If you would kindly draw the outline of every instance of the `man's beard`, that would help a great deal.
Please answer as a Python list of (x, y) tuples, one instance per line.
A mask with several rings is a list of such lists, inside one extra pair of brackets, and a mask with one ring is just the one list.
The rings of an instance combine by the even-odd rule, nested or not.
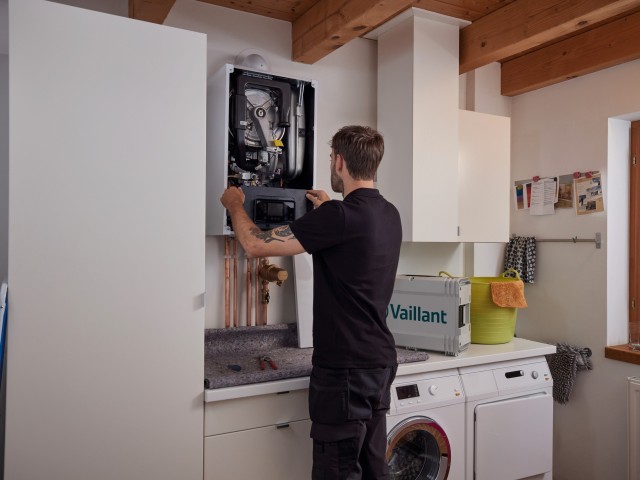
[(334, 165), (331, 169), (331, 179), (330, 177), (332, 190), (337, 193), (343, 193), (344, 191), (344, 187), (343, 180), (338, 176)]

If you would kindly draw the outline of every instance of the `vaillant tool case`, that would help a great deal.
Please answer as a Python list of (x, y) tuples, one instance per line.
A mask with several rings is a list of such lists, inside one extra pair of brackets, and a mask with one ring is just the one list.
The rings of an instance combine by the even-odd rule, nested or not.
[(443, 352), (447, 355), (457, 355), (468, 347), (470, 340), (470, 312), (471, 286), (468, 278), (458, 277), (400, 275), (396, 277), (394, 291), (387, 312), (387, 324), (398, 346)]

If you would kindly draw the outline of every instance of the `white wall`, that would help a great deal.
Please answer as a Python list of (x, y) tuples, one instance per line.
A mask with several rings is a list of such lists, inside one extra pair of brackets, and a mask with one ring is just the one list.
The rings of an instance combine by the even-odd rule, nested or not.
[[(165, 21), (166, 25), (207, 33), (208, 39), (208, 57), (209, 75), (226, 63), (233, 63), (237, 55), (247, 49), (257, 49), (268, 61), (273, 73), (318, 80), (317, 129), (317, 187), (327, 190), (331, 194), (329, 178), (329, 140), (342, 125), (357, 124), (376, 126), (377, 62), (377, 46), (374, 40), (356, 39), (311, 66), (291, 61), (291, 30), (290, 23), (220, 7), (193, 0), (178, 0)], [(206, 328), (219, 328), (224, 326), (223, 310), (224, 244), (219, 237), (207, 237), (206, 271), (207, 293)], [(446, 245), (435, 247), (423, 244), (422, 246), (403, 246), (403, 251), (415, 256), (426, 271), (415, 271), (416, 265), (408, 261), (412, 273), (432, 273), (444, 268), (459, 272), (462, 268), (457, 245)], [(269, 308), (269, 323), (295, 322), (293, 283), (290, 278), (282, 287), (271, 286), (271, 300)], [(292, 262), (290, 258), (272, 258), (274, 263), (291, 270)], [(239, 297), (240, 326), (245, 322), (244, 297)], [(435, 251), (434, 262), (429, 261), (429, 251)], [(242, 273), (247, 267), (240, 261), (239, 269)], [(220, 158), (221, 175), (224, 167)], [(239, 284), (244, 285), (244, 275)], [(390, 157), (382, 161), (394, 161)]]
[[(551, 343), (562, 341), (592, 348), (594, 371), (579, 373), (569, 404), (554, 407), (554, 476), (556, 480), (626, 478), (627, 459), (626, 440), (626, 377), (638, 372), (639, 367), (603, 358), (608, 336), (608, 322), (618, 322), (617, 332), (623, 327), (627, 317), (607, 318), (608, 311), (625, 312), (626, 305), (608, 304), (607, 292), (624, 290), (627, 279), (623, 271), (627, 252), (624, 228), (625, 197), (627, 163), (620, 161), (622, 146), (611, 146), (610, 141), (627, 141), (617, 128), (611, 128), (609, 118), (640, 112), (640, 90), (637, 85), (640, 69), (639, 60), (516, 97), (512, 105), (512, 180), (600, 169), (603, 175), (605, 212), (577, 217), (573, 211), (558, 210), (556, 215), (535, 217), (512, 209), (510, 230), (517, 235), (534, 235), (540, 238), (593, 238), (596, 232), (602, 232), (603, 247), (597, 250), (592, 243), (538, 243), (536, 282), (524, 289), (530, 308), (519, 310), (516, 333), (520, 336)], [(613, 295), (610, 302), (627, 302), (623, 295)], [(608, 226), (608, 219), (615, 220), (616, 231)]]

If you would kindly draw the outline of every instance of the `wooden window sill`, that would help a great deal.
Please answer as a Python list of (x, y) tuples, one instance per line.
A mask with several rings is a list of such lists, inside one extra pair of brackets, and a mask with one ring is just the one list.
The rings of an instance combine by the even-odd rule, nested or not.
[(605, 358), (636, 364), (640, 365), (640, 351), (635, 351), (630, 349), (628, 345), (624, 344), (622, 345), (618, 345), (605, 347)]

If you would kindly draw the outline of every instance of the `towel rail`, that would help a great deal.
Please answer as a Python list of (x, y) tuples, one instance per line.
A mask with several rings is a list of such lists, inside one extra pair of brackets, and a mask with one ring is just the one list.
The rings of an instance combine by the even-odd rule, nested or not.
[[(595, 234), (595, 238), (591, 239), (579, 238), (575, 237), (559, 239), (541, 239), (536, 237), (536, 243), (545, 242), (555, 242), (588, 243), (595, 243), (596, 248), (599, 249), (601, 248), (601, 234), (602, 233), (598, 232)], [(513, 237), (517, 236), (514, 233)]]

